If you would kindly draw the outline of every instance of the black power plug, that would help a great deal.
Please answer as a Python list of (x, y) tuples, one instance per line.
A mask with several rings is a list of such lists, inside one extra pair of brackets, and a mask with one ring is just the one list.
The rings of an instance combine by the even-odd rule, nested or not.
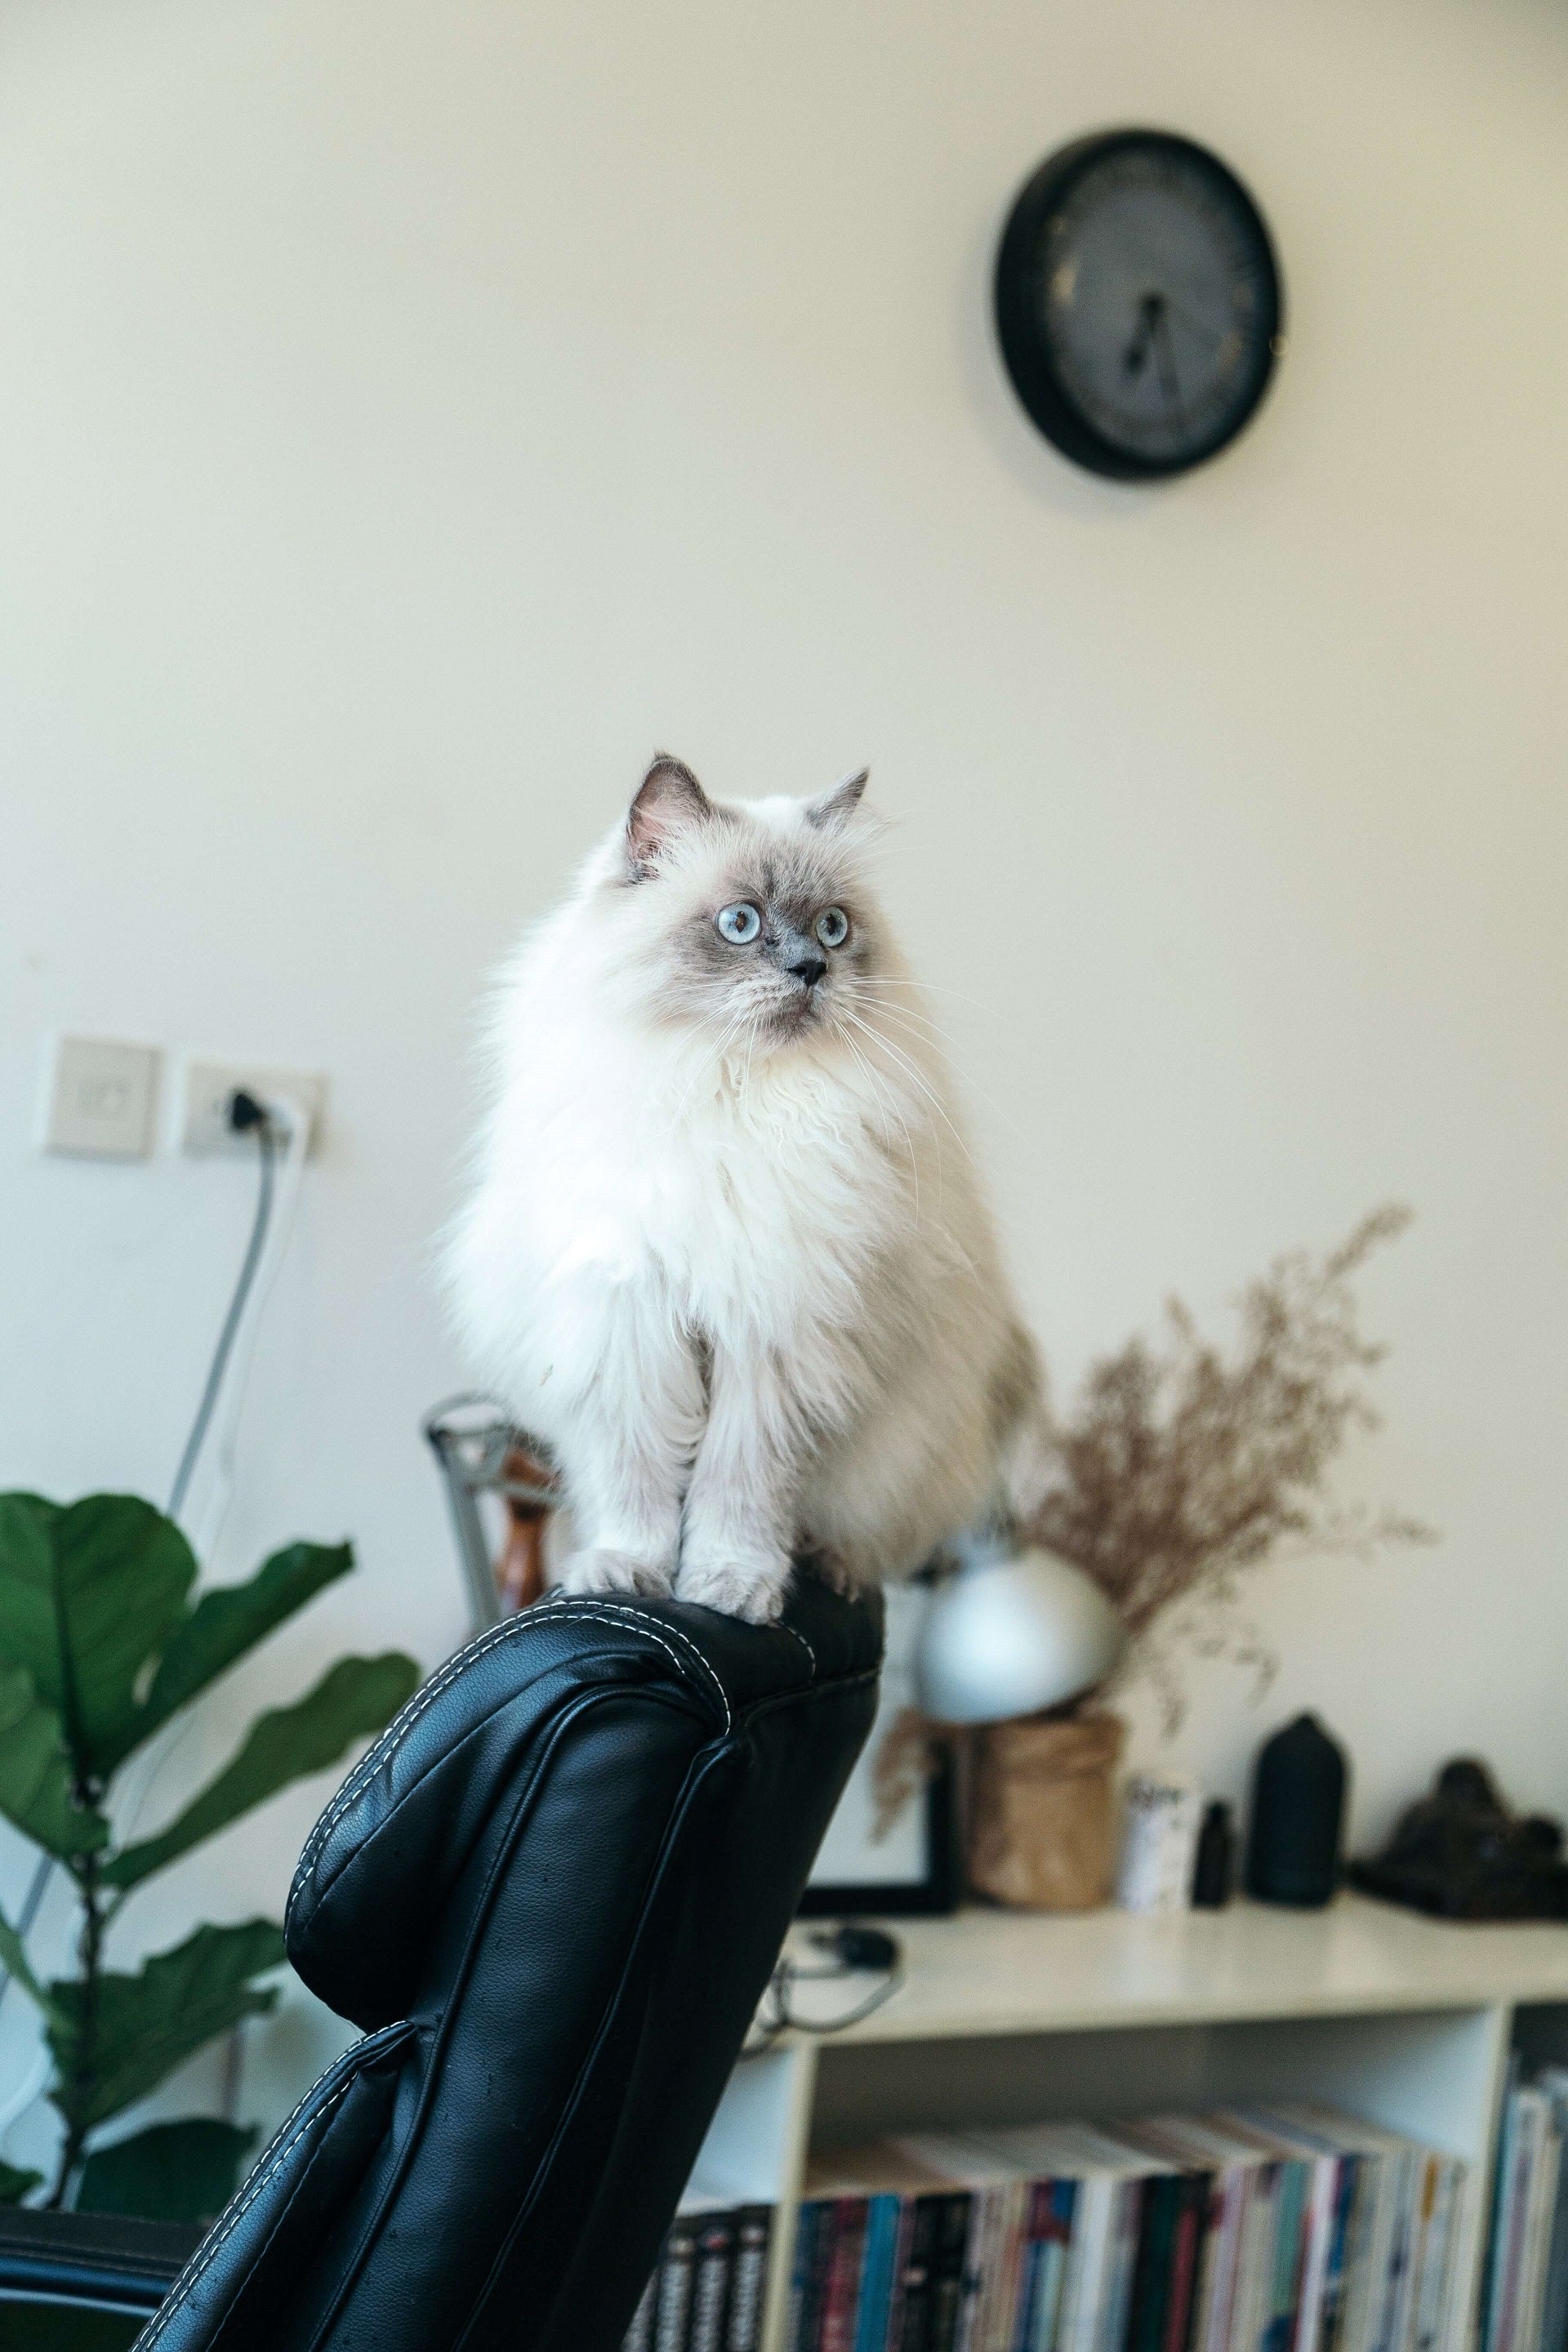
[(238, 1087), (229, 1097), (226, 1108), (227, 1122), (232, 1131), (241, 1134), (248, 1132), (268, 1121), (269, 1115), (266, 1107), (246, 1089)]

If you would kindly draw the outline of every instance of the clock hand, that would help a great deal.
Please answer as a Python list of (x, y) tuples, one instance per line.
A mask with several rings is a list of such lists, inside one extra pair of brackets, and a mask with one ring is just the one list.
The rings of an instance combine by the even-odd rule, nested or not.
[(1162, 303), (1155, 332), (1156, 362), (1162, 385), (1168, 405), (1173, 410), (1178, 425), (1184, 422), (1181, 392), (1175, 363), (1175, 355), (1168, 318)]
[(1157, 331), (1162, 310), (1162, 297), (1155, 292), (1143, 295), (1139, 305), (1137, 329), (1123, 355), (1123, 370), (1128, 375), (1136, 376), (1141, 373)]

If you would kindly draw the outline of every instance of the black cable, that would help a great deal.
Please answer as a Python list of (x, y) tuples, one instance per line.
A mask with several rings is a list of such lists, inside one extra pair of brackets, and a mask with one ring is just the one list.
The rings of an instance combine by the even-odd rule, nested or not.
[[(270, 1221), (274, 1187), (275, 1127), (267, 1108), (245, 1090), (237, 1090), (228, 1103), (228, 1121), (235, 1132), (255, 1131), (258, 1146), (259, 1181), (256, 1212), (242, 1264), (208, 1370), (195, 1416), (178, 1465), (165, 1513), (171, 1518), (176, 1517), (184, 1503), (219, 1392), (243, 1313), (258, 1272)], [(24, 1939), (35, 1922), (55, 1862), (47, 1853), (39, 1860), (17, 1923), (16, 1935)], [(0, 2003), (4, 2000), (13, 1976), (12, 1968), (0, 1961)]]
[[(813, 1934), (812, 1942), (833, 1958), (827, 1967), (806, 1968), (786, 1956), (778, 1961), (763, 1999), (771, 2004), (771, 2015), (760, 2009), (752, 2029), (757, 2039), (747, 2046), (752, 2052), (766, 2048), (778, 2034), (790, 2030), (817, 2035), (831, 2035), (858, 2023), (881, 2007), (905, 1981), (902, 1955), (896, 1939), (880, 1931), (849, 1927)], [(876, 1971), (885, 1978), (854, 2006), (827, 2020), (802, 2017), (795, 2011), (790, 1995), (800, 1983), (840, 1980), (851, 1975)]]
[[(54, 1864), (54, 1857), (46, 1852), (40, 1857), (16, 1923), (16, 1932), (19, 1942), (24, 1942), (35, 1923)], [(9, 1965), (0, 1964), (0, 2003), (4, 2003), (14, 1972)]]
[(253, 1131), (258, 1140), (259, 1171), (258, 1201), (250, 1234), (235, 1287), (219, 1335), (197, 1410), (171, 1489), (165, 1516), (176, 1519), (182, 1508), (219, 1392), (238, 1328), (261, 1259), (271, 1215), (273, 1196), (275, 1129), (269, 1112), (243, 1089), (230, 1098), (229, 1123), (237, 1132)]

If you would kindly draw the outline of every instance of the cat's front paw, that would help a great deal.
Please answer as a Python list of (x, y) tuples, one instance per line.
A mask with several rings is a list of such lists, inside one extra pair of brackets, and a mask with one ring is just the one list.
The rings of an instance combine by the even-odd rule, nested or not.
[(620, 1550), (595, 1548), (578, 1551), (565, 1559), (558, 1580), (558, 1589), (574, 1594), (616, 1594), (669, 1598), (673, 1583), (667, 1569)]
[(752, 1623), (772, 1623), (781, 1615), (789, 1588), (791, 1567), (789, 1559), (753, 1561), (731, 1556), (709, 1560), (683, 1559), (676, 1583), (678, 1597)]

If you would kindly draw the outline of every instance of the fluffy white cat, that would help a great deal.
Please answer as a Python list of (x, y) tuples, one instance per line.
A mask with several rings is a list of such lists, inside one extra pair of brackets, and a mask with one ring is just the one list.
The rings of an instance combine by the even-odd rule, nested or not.
[(1037, 1362), (1002, 1273), (992, 1222), (975, 1184), (944, 1063), (872, 887), (864, 773), (812, 801), (711, 802), (686, 766), (662, 754), (564, 905), (525, 941), (503, 976), (494, 1029), (498, 1082), (472, 1197), (454, 1231), (448, 1265), (462, 1328), (480, 1367), (563, 1469), (578, 1546), (561, 1579), (570, 1590), (679, 1595), (758, 1622), (782, 1607), (795, 1556), (814, 1554), (836, 1578), (878, 1579), (906, 1573), (987, 1508), (1036, 1423)]

